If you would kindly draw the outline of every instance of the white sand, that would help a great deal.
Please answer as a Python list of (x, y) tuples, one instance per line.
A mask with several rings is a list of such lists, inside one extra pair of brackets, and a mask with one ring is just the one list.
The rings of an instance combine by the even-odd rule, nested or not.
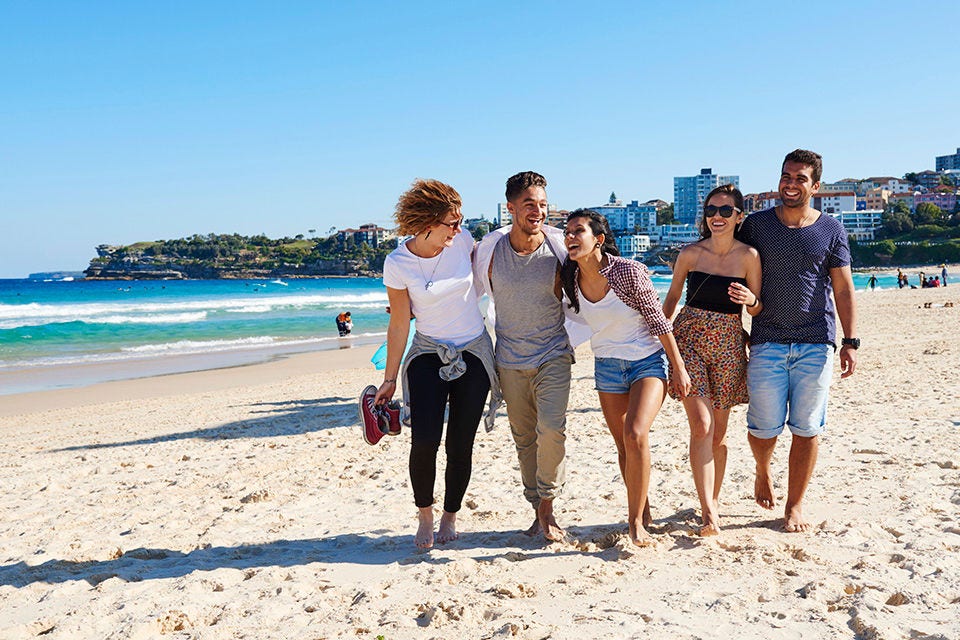
[[(818, 526), (806, 535), (778, 531), (779, 512), (762, 511), (753, 501), (753, 463), (745, 437), (743, 407), (733, 411), (729, 463), (721, 500), (724, 531), (717, 539), (696, 538), (697, 500), (686, 456), (688, 432), (681, 405), (668, 400), (654, 427), (652, 492), (657, 548), (633, 549), (625, 536), (625, 493), (592, 385), (592, 357), (583, 350), (575, 367), (568, 428), (569, 481), (556, 513), (572, 542), (548, 544), (521, 534), (533, 513), (522, 499), (509, 425), (501, 414), (495, 432), (477, 437), (474, 475), (460, 519), (461, 539), (423, 553), (414, 549), (415, 513), (407, 476), (408, 434), (369, 447), (361, 438), (354, 399), (362, 386), (381, 378), (366, 362), (369, 349), (299, 356), (266, 365), (109, 384), (84, 389), (0, 397), (0, 638), (311, 638), (703, 638), (960, 638), (960, 286), (945, 289), (859, 292), (862, 346), (858, 374), (834, 384), (828, 427), (804, 512)], [(778, 500), (783, 501), (788, 437), (783, 437), (775, 457)]]

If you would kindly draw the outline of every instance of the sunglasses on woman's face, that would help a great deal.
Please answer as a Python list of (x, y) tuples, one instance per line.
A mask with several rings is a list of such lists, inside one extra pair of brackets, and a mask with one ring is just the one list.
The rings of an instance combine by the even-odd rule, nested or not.
[(730, 205), (717, 206), (715, 205), (708, 205), (704, 207), (705, 217), (712, 217), (718, 215), (724, 218), (729, 218), (735, 214), (733, 213), (739, 213), (740, 209)]

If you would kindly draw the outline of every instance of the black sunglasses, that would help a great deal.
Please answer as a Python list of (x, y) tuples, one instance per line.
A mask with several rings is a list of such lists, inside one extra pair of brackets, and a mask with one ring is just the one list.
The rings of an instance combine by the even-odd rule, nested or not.
[(719, 215), (724, 218), (729, 218), (735, 214), (740, 212), (741, 210), (731, 205), (715, 206), (717, 205), (708, 205), (704, 207), (705, 217), (711, 217)]
[(462, 218), (454, 222), (448, 223), (449, 222), (440, 221), (437, 223), (446, 226), (454, 230), (462, 228), (463, 224), (463, 220)]

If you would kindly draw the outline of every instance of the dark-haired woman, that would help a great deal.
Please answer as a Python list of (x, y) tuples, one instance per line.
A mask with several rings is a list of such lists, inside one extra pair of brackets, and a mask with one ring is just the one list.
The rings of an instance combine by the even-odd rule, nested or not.
[(560, 272), (569, 309), (580, 316), (592, 329), (591, 345), (595, 356), (595, 382), (606, 423), (616, 443), (621, 472), (627, 491), (629, 532), (632, 542), (639, 546), (650, 546), (654, 541), (646, 529), (651, 521), (648, 499), (650, 468), (649, 430), (666, 397), (669, 362), (674, 371), (673, 382), (675, 392), (681, 396), (688, 392), (690, 383), (668, 319), (664, 315), (658, 297), (645, 267), (640, 263), (620, 257), (606, 219), (595, 211), (579, 209), (567, 217), (565, 242), (569, 255)]
[(727, 460), (726, 433), (730, 410), (734, 405), (747, 402), (745, 342), (740, 310), (745, 305), (749, 314), (754, 317), (762, 308), (760, 301), (761, 265), (757, 250), (733, 238), (735, 230), (744, 218), (742, 193), (732, 185), (723, 185), (710, 192), (704, 202), (704, 211), (701, 223), (701, 240), (682, 248), (675, 263), (672, 282), (662, 309), (667, 317), (673, 317), (685, 283), (687, 291), (686, 303), (674, 323), (675, 336), (692, 381), (692, 391), (682, 399), (691, 431), (689, 457), (701, 507), (701, 536), (717, 535), (720, 528), (718, 498)]

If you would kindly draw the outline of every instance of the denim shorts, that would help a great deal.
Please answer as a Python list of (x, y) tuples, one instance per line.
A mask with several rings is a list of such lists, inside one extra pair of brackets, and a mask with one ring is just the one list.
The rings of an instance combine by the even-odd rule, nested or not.
[(664, 351), (661, 349), (640, 360), (629, 360), (607, 357), (595, 357), (595, 387), (597, 391), (608, 393), (628, 394), (633, 383), (641, 379), (652, 377), (667, 380), (668, 361)]
[(829, 388), (833, 372), (834, 347), (828, 344), (780, 343), (762, 343), (751, 347), (747, 378), (750, 401), (747, 416), (748, 432), (760, 439), (776, 438), (787, 425), (794, 436), (815, 437), (824, 431)]

